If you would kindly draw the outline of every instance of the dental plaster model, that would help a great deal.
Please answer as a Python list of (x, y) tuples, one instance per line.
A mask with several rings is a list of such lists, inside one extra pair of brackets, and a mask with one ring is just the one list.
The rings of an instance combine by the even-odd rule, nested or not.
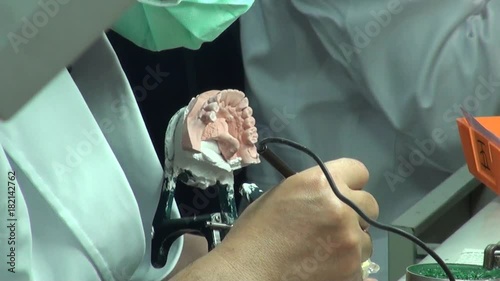
[(178, 179), (190, 186), (205, 189), (211, 186), (217, 186), (222, 194), (221, 199), (227, 199), (225, 204), (221, 203), (221, 208), (226, 209), (229, 214), (222, 220), (231, 224), (237, 216), (237, 211), (234, 205), (234, 178), (233, 171), (251, 164), (261, 163), (255, 147), (258, 137), (252, 110), (244, 93), (236, 90), (226, 90), (220, 91), (215, 90), (205, 92), (192, 99), (188, 106), (181, 109), (170, 119), (165, 138), (165, 149), (166, 153), (165, 168), (166, 189), (170, 195), (167, 205), (167, 215), (172, 204), (174, 190)]
[(201, 146), (202, 141), (216, 141), (220, 152), (226, 161), (237, 169), (249, 164), (259, 163), (259, 159), (257, 153), (255, 145), (258, 139), (257, 130), (255, 126), (255, 120), (252, 116), (253, 111), (249, 105), (248, 100), (242, 92), (234, 90), (227, 90), (223, 91), (209, 91), (202, 94), (193, 99), (188, 106), (188, 113), (183, 132), (182, 147), (187, 150), (191, 150), (202, 153)]

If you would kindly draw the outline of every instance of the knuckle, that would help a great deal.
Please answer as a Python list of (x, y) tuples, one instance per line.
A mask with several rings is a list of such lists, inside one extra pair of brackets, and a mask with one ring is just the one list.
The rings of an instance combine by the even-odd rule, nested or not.
[(331, 161), (333, 165), (334, 164), (340, 164), (340, 166), (351, 166), (355, 167), (361, 171), (363, 171), (361, 170), (367, 171), (367, 168), (364, 163), (357, 159), (344, 157), (336, 160)]
[(355, 159), (350, 159), (349, 161), (353, 162), (352, 163), (352, 165), (357, 166), (360, 170), (367, 171), (368, 171), (368, 170), (365, 164), (359, 160)]
[[(319, 187), (330, 192), (332, 192), (330, 183), (329, 182), (327, 176), (320, 168), (314, 176), (315, 179)], [(334, 170), (329, 170), (329, 173), (334, 184), (341, 192), (347, 189), (348, 189), (344, 182), (343, 182), (341, 177), (339, 176), (339, 172)]]
[(357, 216), (356, 212), (338, 198), (332, 194), (328, 203), (329, 207), (329, 219), (335, 222), (339, 226), (344, 228), (348, 233), (353, 224), (352, 223), (353, 220), (357, 220)]
[(369, 171), (365, 164), (362, 162), (356, 159), (349, 159), (350, 165), (355, 168), (358, 174), (359, 172), (360, 177), (365, 178), (368, 180), (370, 176)]
[(333, 161), (334, 162), (345, 163), (350, 162), (356, 160), (348, 157), (342, 157), (340, 158), (339, 158)]
[(377, 219), (379, 215), (379, 206), (377, 201), (373, 195), (367, 192), (365, 192), (366, 196), (365, 197), (364, 195), (366, 204), (368, 211), (368, 215), (373, 219)]
[(359, 190), (361, 191), (353, 191), (345, 196), (350, 200), (357, 206), (370, 218), (375, 220), (378, 218), (379, 214), (379, 206), (377, 201), (373, 195), (365, 191)]
[(335, 222), (341, 227), (347, 227), (345, 226), (349, 223), (349, 219), (353, 217), (349, 214), (349, 210), (340, 204), (342, 203), (340, 201), (338, 204), (334, 204), (333, 206), (333, 210), (330, 212), (330, 216), (329, 220)]
[[(315, 191), (322, 190), (330, 190), (330, 185), (326, 176), (322, 171), (322, 170), (318, 168), (307, 180), (307, 184), (311, 189)], [(335, 175), (330, 172), (331, 175), (333, 180), (336, 181), (335, 179)]]
[(332, 162), (334, 168), (335, 167), (349, 167), (348, 169), (355, 171), (362, 177), (365, 178), (369, 179), (369, 173), (368, 169), (364, 163), (359, 160), (351, 158), (341, 158)]
[(351, 252), (352, 255), (355, 255), (356, 252), (359, 252), (360, 243), (360, 239), (357, 237), (359, 236), (352, 233), (348, 233), (343, 240), (343, 248), (347, 251)]

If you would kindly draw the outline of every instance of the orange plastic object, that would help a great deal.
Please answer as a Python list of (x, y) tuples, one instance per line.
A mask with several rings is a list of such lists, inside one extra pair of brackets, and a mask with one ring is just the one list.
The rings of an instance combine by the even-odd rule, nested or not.
[(495, 136), (500, 136), (500, 116), (498, 117), (479, 117), (475, 118), (488, 132), (483, 131), (469, 124), (466, 118), (461, 118), (457, 119), (458, 128), (466, 161), (470, 172), (473, 175), (484, 184), (493, 190), (496, 194), (500, 195), (500, 143), (488, 136), (489, 133)]

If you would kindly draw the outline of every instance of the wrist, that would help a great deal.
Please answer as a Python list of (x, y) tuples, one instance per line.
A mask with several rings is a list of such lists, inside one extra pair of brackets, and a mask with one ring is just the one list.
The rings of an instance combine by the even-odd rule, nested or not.
[(238, 240), (225, 241), (211, 252), (214, 256), (214, 261), (216, 260), (218, 265), (228, 269), (232, 273), (231, 277), (246, 281), (272, 281), (279, 280), (281, 270), (276, 263), (276, 257), (264, 250), (266, 247), (265, 242), (261, 243), (257, 248), (255, 244), (250, 243), (246, 240), (242, 241), (238, 241)]
[(274, 280), (264, 275), (264, 271), (248, 262), (248, 255), (239, 251), (233, 250), (228, 247), (224, 247), (224, 242), (209, 253), (197, 260), (174, 276), (170, 281), (231, 281), (236, 280), (251, 281)]

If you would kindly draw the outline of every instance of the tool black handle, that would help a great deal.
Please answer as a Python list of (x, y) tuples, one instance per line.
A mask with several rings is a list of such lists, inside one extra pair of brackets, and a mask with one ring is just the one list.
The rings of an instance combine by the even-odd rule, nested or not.
[(165, 220), (155, 227), (151, 248), (151, 262), (154, 268), (162, 268), (166, 265), (168, 257), (168, 252), (176, 240), (184, 234), (191, 234), (203, 236), (206, 238), (209, 246), (209, 250), (212, 250), (213, 241), (211, 231), (207, 227), (207, 222), (211, 219), (210, 215), (201, 215), (203, 216)]
[(265, 145), (259, 143), (257, 146), (257, 151), (259, 154), (261, 156), (279, 172), (286, 178), (287, 178), (296, 174), (296, 172), (294, 171), (282, 160)]

